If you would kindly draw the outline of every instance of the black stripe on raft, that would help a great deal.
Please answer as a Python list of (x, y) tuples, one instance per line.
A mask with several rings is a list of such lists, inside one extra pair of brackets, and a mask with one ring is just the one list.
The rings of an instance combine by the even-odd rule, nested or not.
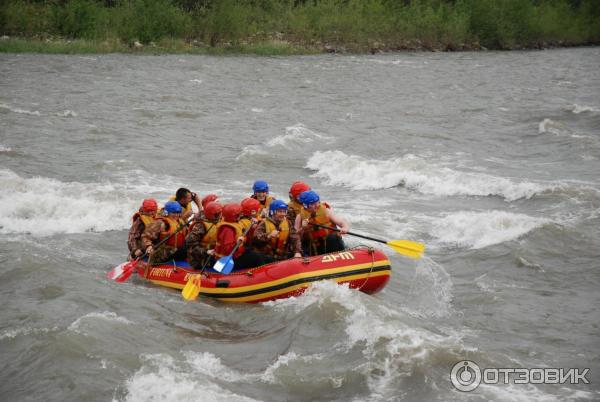
[(294, 280), (277, 285), (258, 289), (250, 291), (237, 293), (224, 293), (220, 294), (214, 293), (207, 293), (201, 292), (200, 295), (213, 298), (225, 299), (226, 298), (236, 298), (257, 295), (283, 289), (304, 283), (308, 283), (323, 280), (336, 278), (364, 273), (392, 270), (390, 265), (389, 265), (379, 267), (362, 269), (329, 274), (303, 278)]

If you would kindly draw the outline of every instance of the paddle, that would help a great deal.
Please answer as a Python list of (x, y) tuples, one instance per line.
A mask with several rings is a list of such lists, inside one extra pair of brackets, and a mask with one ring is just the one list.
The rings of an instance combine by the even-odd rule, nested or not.
[[(194, 300), (198, 297), (201, 287), (201, 273), (205, 270), (206, 266), (210, 260), (210, 256), (207, 256), (205, 261), (199, 274), (190, 275), (186, 284), (182, 290), (182, 296), (184, 299), (189, 301)], [(213, 223), (206, 233), (207, 234), (217, 225)]]
[[(243, 241), (242, 240), (238, 240), (234, 248), (229, 255), (221, 258), (214, 264), (213, 269), (223, 274), (229, 274), (233, 270), (234, 266), (233, 255), (241, 245)], [(244, 231), (243, 236), (245, 237), (255, 223), (254, 222)]]
[[(387, 241), (351, 232), (347, 232), (347, 234), (381, 243), (386, 244), (399, 253), (412, 258), (417, 259), (421, 258), (424, 252), (425, 248), (424, 244), (408, 240), (393, 240)], [(340, 229), (332, 227), (322, 225), (314, 223), (308, 223), (314, 226), (335, 231), (340, 233)]]
[[(147, 256), (147, 251), (143, 255), (130, 262), (123, 263), (115, 267), (107, 273), (107, 278), (113, 280), (117, 282), (124, 282), (128, 280), (131, 276), (136, 268), (139, 261)], [(161, 241), (153, 248), (157, 249), (161, 246), (167, 241), (174, 235), (180, 231), (190, 223), (193, 219), (193, 214), (184, 225), (182, 225), (174, 232)]]

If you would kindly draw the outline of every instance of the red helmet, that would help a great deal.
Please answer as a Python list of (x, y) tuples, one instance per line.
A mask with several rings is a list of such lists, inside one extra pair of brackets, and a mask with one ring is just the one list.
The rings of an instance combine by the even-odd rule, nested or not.
[(157, 211), (157, 203), (155, 199), (151, 198), (147, 199), (144, 199), (141, 206), (140, 211), (146, 213), (153, 213)]
[(305, 183), (301, 181), (295, 181), (291, 186), (289, 192), (293, 197), (294, 199), (298, 199), (299, 195), (303, 192), (306, 191), (311, 190), (311, 187)]
[(208, 202), (204, 207), (204, 214), (206, 218), (206, 219), (213, 220), (217, 219), (220, 214), (222, 213), (223, 209), (222, 205), (218, 202), (212, 201), (213, 202)]
[(222, 213), (223, 219), (227, 222), (237, 222), (242, 211), (241, 205), (236, 203), (232, 203), (230, 204), (226, 204), (222, 209)]
[(219, 197), (215, 194), (208, 194), (201, 200), (201, 204), (203, 208), (206, 208), (207, 204), (211, 202), (216, 201), (218, 198)]
[(261, 205), (259, 201), (257, 199), (251, 198), (245, 198), (241, 203), (242, 212), (244, 216), (252, 217), (254, 211), (257, 215), (260, 209)]

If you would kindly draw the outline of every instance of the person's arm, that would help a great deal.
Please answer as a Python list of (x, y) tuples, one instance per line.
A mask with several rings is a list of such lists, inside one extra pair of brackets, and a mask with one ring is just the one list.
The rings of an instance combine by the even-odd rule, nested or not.
[(188, 248), (197, 247), (202, 251), (205, 251), (201, 247), (201, 242), (206, 234), (205, 226), (201, 222), (197, 222), (193, 228), (190, 232), (186, 237), (186, 245)]
[(141, 220), (141, 219), (137, 218), (133, 223), (128, 235), (128, 247), (131, 255), (139, 256), (137, 251), (142, 251), (137, 247), (141, 246), (139, 242), (144, 229), (144, 225)]
[(299, 235), (302, 235), (303, 231), (303, 226), (302, 217), (300, 213), (298, 215), (297, 213), (296, 219), (294, 225), (294, 227), (296, 231)]
[(266, 224), (262, 220), (256, 227), (253, 234), (252, 238), (253, 244), (259, 247), (261, 247), (265, 245), (269, 240), (269, 236), (267, 232), (266, 234)]
[(192, 196), (192, 200), (196, 205), (198, 208), (199, 213), (203, 211), (203, 208), (201, 203), (201, 199), (197, 193), (192, 192), (191, 194)]
[(350, 230), (350, 226), (348, 222), (343, 218), (336, 215), (330, 210), (332, 209), (326, 209), (326, 212), (329, 219), (340, 229), (340, 233), (342, 234), (346, 234)]
[(158, 221), (154, 222), (145, 229), (142, 235), (141, 239), (142, 249), (150, 254), (154, 251), (152, 244), (158, 239), (161, 232), (165, 230), (165, 223), (159, 219)]
[(301, 239), (299, 233), (294, 229), (296, 228), (290, 225), (290, 232), (288, 236), (288, 245), (290, 249), (294, 254), (294, 257), (301, 257), (302, 255)]

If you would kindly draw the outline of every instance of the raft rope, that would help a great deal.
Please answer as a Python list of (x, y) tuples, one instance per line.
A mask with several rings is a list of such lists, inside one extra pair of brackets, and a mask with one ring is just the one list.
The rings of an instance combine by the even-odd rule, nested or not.
[(373, 247), (367, 246), (358, 246), (353, 248), (366, 248), (371, 256), (372, 258), (371, 268), (367, 276), (361, 286), (357, 288), (360, 291), (362, 288), (369, 280), (374, 268), (375, 258), (375, 250)]

